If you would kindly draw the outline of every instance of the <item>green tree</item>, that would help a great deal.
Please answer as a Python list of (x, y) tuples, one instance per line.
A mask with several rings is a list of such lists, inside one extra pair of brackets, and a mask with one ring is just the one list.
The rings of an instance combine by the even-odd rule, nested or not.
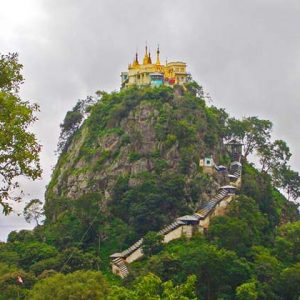
[(39, 219), (43, 216), (44, 212), (42, 206), (43, 203), (38, 199), (33, 199), (28, 203), (26, 204), (24, 208), (23, 213), (24, 216), (26, 221), (29, 223), (33, 220), (35, 221), (37, 227), (39, 224)]
[(70, 140), (73, 135), (77, 130), (81, 124), (83, 119), (83, 114), (81, 110), (82, 104), (80, 99), (73, 108), (73, 109), (67, 112), (62, 124), (60, 124), (61, 132), (59, 138), (57, 149), (58, 153), (62, 151), (67, 148), (70, 142)]
[(58, 251), (52, 246), (36, 241), (28, 241), (22, 242), (14, 241), (16, 242), (0, 243), (0, 261), (7, 263), (7, 264), (18, 265), (25, 270), (28, 270), (32, 265), (41, 260), (47, 259), (58, 255)]
[[(46, 240), (50, 244), (60, 249), (64, 249), (70, 247), (79, 245), (81, 240), (84, 233), (87, 228), (83, 227), (76, 215), (72, 211), (68, 212), (67, 211), (60, 214), (55, 222), (45, 225), (41, 234), (42, 238)], [(65, 234), (61, 234), (62, 231)]]
[(281, 226), (278, 230), (278, 234), (275, 241), (275, 248), (277, 255), (282, 261), (289, 262), (300, 262), (300, 221), (292, 223), (288, 223)]
[(21, 243), (15, 243), (13, 246), (19, 254), (20, 256), (20, 265), (26, 270), (34, 263), (44, 259), (56, 256), (59, 252), (54, 247), (41, 242), (33, 241), (35, 242)]
[(192, 94), (194, 96), (201, 97), (199, 98), (204, 98), (204, 93), (203, 88), (195, 81), (193, 80), (185, 84), (185, 86), (188, 92)]
[(1, 55), (0, 58), (0, 178), (1, 182), (0, 187), (0, 204), (3, 208), (3, 213), (7, 214), (13, 209), (9, 203), (10, 200), (20, 200), (20, 196), (15, 196), (13, 191), (19, 188), (19, 184), (17, 178), (22, 175), (34, 180), (41, 176), (41, 170), (39, 160), (39, 153), (41, 148), (36, 139), (35, 135), (29, 131), (29, 127), (37, 120), (35, 114), (39, 109), (38, 105), (23, 101), (19, 98), (18, 93), (19, 87), (23, 80), (21, 73), (22, 65), (18, 63), (18, 57), (16, 53), (5, 55)]
[(184, 300), (193, 300), (200, 299), (196, 297), (195, 286), (197, 277), (194, 275), (190, 275), (189, 277), (188, 275), (186, 282), (180, 285), (174, 286), (174, 283), (170, 280), (164, 283), (163, 284), (163, 290), (162, 299), (165, 300), (171, 300), (175, 299)]
[(280, 273), (282, 269), (282, 264), (276, 257), (272, 255), (270, 250), (261, 246), (256, 246), (252, 248), (252, 256), (251, 260), (253, 260), (253, 276), (257, 280), (256, 287), (258, 292), (259, 298), (266, 299), (277, 299), (276, 292), (278, 284), (278, 280)]
[(244, 146), (243, 156), (246, 160), (248, 156), (250, 154), (255, 150), (257, 150), (262, 146), (268, 143), (271, 135), (272, 123), (267, 120), (262, 120), (256, 117), (248, 117), (241, 120), (233, 119), (235, 118), (228, 119), (227, 136), (229, 139), (233, 138), (238, 140), (242, 142)]
[(77, 248), (73, 247), (72, 248), (68, 248), (63, 251), (60, 255), (59, 259), (60, 259), (61, 263), (60, 267), (58, 271), (61, 271), (65, 273), (69, 272), (73, 272), (77, 270), (85, 270), (100, 269), (100, 264), (101, 262), (99, 257), (92, 253), (83, 251)]
[(246, 282), (248, 283), (244, 283), (236, 288), (236, 296), (237, 300), (254, 300), (258, 299), (258, 295), (255, 282)]
[(73, 299), (80, 300), (85, 300), (87, 299), (92, 300), (96, 300), (105, 299), (109, 292), (109, 286), (107, 282), (103, 276), (100, 272), (90, 271), (78, 271), (65, 275), (61, 274), (57, 274), (46, 278), (38, 282), (34, 286), (32, 290), (29, 295), (29, 299), (34, 300), (50, 300), (54, 299), (59, 300), (69, 300)]
[(281, 274), (280, 278), (280, 282), (281, 294), (283, 297), (283, 299), (296, 300), (298, 300), (300, 295), (300, 263), (298, 263), (288, 268), (284, 269)]
[[(181, 239), (165, 245), (165, 250), (155, 256), (150, 257), (148, 263), (145, 267), (145, 271), (150, 271), (165, 279), (177, 282), (184, 282), (189, 275), (193, 274), (197, 277), (196, 286), (197, 295), (206, 299), (215, 299), (222, 298), (222, 295), (229, 299), (234, 298), (235, 288), (245, 281), (249, 280), (250, 272), (250, 268), (247, 262), (243, 259), (239, 259), (235, 252), (223, 249), (219, 249), (215, 246), (210, 244), (201, 236), (196, 236), (189, 240)], [(164, 268), (171, 268), (169, 270)]]
[(290, 166), (285, 165), (281, 167), (274, 170), (274, 183), (277, 187), (281, 188), (286, 191), (287, 195), (288, 195), (288, 199), (293, 198), (291, 199), (296, 200), (300, 195), (300, 177), (298, 172), (292, 170)]
[(62, 124), (60, 124), (61, 132), (59, 138), (57, 149), (58, 154), (59, 153), (65, 150), (66, 150), (70, 143), (72, 138), (82, 123), (85, 117), (87, 112), (90, 110), (90, 106), (95, 102), (94, 98), (90, 96), (83, 100), (78, 100), (74, 107), (69, 111), (67, 112)]
[(3, 243), (0, 243), (0, 262), (6, 263), (7, 264), (11, 266), (12, 265), (18, 265), (20, 261), (20, 254), (7, 243)]
[(184, 300), (196, 300), (195, 287), (196, 278), (193, 274), (187, 278), (187, 281), (180, 285), (174, 286), (173, 281), (168, 281), (163, 283), (159, 277), (151, 273), (147, 275), (139, 278), (133, 284), (131, 289), (126, 288), (117, 286), (112, 287), (112, 292), (108, 299), (111, 300), (138, 300), (142, 299), (149, 300), (171, 300), (175, 299)]
[(15, 93), (19, 91), (20, 84), (22, 84), (24, 80), (23, 75), (22, 77), (21, 71), (23, 67), (18, 61), (18, 54), (16, 53), (10, 53), (7, 55), (0, 55), (0, 90), (4, 92)]
[(289, 160), (291, 156), (290, 150), (285, 141), (281, 140), (275, 140), (273, 143), (269, 142), (270, 143), (260, 145), (260, 146), (257, 151), (260, 158), (261, 168), (261, 170), (265, 172), (270, 172), (272, 175), (277, 168), (281, 168), (286, 165)]
[(267, 228), (268, 222), (264, 215), (260, 211), (256, 202), (252, 198), (242, 195), (230, 204), (227, 215), (213, 218), (209, 228), (208, 235), (209, 239), (215, 243), (220, 247), (223, 247), (227, 249), (236, 251), (239, 255), (245, 255), (249, 252), (252, 245), (258, 245), (264, 240), (263, 236)]
[(150, 256), (156, 254), (162, 250), (163, 248), (163, 243), (162, 245), (163, 240), (163, 236), (158, 234), (158, 233), (151, 231), (150, 230), (143, 238), (143, 240), (142, 249), (145, 256)]
[(22, 230), (18, 231), (11, 231), (8, 236), (7, 241), (8, 242), (10, 243), (18, 241), (19, 242), (30, 242), (34, 240), (34, 235), (32, 230)]
[(230, 294), (234, 291), (230, 291), (230, 289), (234, 289), (239, 284), (247, 279), (249, 275), (249, 268), (246, 262), (239, 260), (235, 253), (233, 252), (222, 249), (219, 250), (212, 246), (206, 246), (198, 250), (194, 249), (191, 257), (184, 256), (182, 257), (185, 274), (195, 274), (198, 280), (197, 285), (198, 289), (205, 295), (206, 299), (216, 299), (224, 293)]
[(140, 175), (143, 182), (137, 186), (131, 187), (124, 185), (123, 179), (119, 181), (115, 188), (115, 193), (112, 205), (112, 207), (114, 214), (125, 222), (135, 227), (138, 234), (140, 235), (145, 234), (149, 231), (155, 231), (160, 229), (166, 224), (171, 221), (180, 214), (191, 212), (186, 201), (187, 196), (184, 187), (184, 178), (181, 174), (177, 174), (173, 172), (164, 173), (163, 175), (154, 175), (148, 172)]
[(209, 228), (208, 235), (209, 239), (221, 248), (225, 248), (229, 250), (233, 250), (242, 255), (245, 255), (250, 247), (252, 246), (253, 242), (253, 237), (250, 229), (249, 231), (247, 222), (238, 219), (234, 217), (225, 216), (221, 216), (213, 219), (211, 223)]
[[(0, 300), (4, 300), (23, 299), (27, 296), (30, 289), (33, 285), (35, 283), (36, 279), (33, 274), (25, 272), (21, 269), (14, 266), (9, 266), (3, 263), (0, 263)], [(18, 280), (19, 277), (23, 281)]]
[[(241, 189), (241, 194), (245, 195), (254, 199), (258, 206), (260, 211), (268, 220), (268, 230), (273, 231), (275, 226), (278, 226), (281, 220), (280, 209), (279, 204), (277, 200), (276, 193), (272, 184), (271, 178), (267, 173), (262, 173), (257, 170), (251, 165), (245, 162), (243, 165), (243, 183)], [(286, 199), (282, 201), (286, 203)], [(266, 234), (265, 237), (269, 237)]]
[(67, 273), (74, 272), (78, 270), (100, 270), (101, 262), (98, 256), (93, 253), (89, 252), (85, 252), (77, 248), (73, 247), (66, 249), (60, 253), (54, 256), (47, 257), (44, 259), (39, 260), (31, 264), (30, 271), (32, 271), (37, 275), (38, 275), (48, 270), (53, 270), (58, 272)]

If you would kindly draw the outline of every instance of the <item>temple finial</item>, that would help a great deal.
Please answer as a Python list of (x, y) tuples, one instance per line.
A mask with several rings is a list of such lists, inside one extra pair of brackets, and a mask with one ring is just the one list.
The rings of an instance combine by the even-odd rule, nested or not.
[(149, 60), (148, 49), (147, 43), (146, 41), (145, 51), (144, 60), (143, 58), (143, 63), (144, 65), (149, 64)]
[(157, 55), (156, 60), (156, 65), (160, 65), (160, 56), (159, 58), (160, 54), (159, 44), (158, 43), (157, 52), (156, 50)]
[(132, 67), (136, 67), (139, 66), (138, 55), (137, 51), (136, 51), (132, 66)]

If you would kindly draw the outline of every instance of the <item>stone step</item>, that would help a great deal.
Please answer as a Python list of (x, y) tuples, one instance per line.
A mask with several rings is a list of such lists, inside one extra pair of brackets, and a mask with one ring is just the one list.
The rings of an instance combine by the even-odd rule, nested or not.
[[(217, 194), (207, 202), (205, 204), (201, 205), (198, 211), (192, 215), (188, 215), (177, 218), (174, 222), (166, 226), (157, 233), (164, 235), (174, 230), (179, 227), (185, 225), (189, 221), (194, 221), (196, 222), (205, 217), (214, 209), (217, 204), (227, 197), (229, 193), (235, 193), (235, 187), (225, 186), (220, 188)], [(127, 249), (120, 253), (116, 253), (111, 257), (121, 255), (113, 259), (112, 258), (112, 263), (120, 269), (121, 276), (124, 278), (129, 274), (129, 271), (124, 258), (131, 254), (133, 252), (141, 247), (143, 242), (143, 238), (139, 240)], [(241, 155), (234, 152), (233, 157), (233, 161), (230, 167), (230, 175), (236, 177), (236, 179), (240, 178), (242, 174), (242, 167), (240, 161)]]

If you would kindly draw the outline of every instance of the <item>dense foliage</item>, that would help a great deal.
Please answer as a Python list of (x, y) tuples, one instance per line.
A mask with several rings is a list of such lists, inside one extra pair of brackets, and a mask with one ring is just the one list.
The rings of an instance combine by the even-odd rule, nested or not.
[(22, 101), (18, 93), (20, 86), (24, 80), (21, 71), (23, 66), (18, 61), (18, 56), (15, 52), (7, 55), (0, 55), (0, 205), (2, 206), (4, 214), (8, 214), (12, 209), (11, 200), (21, 200), (18, 177), (22, 175), (34, 180), (41, 176), (41, 170), (39, 160), (40, 145), (38, 143), (34, 134), (29, 129), (32, 124), (37, 120), (35, 114), (39, 109), (38, 105), (29, 103), (28, 101)]
[[(38, 230), (42, 235), (41, 239), (61, 249), (68, 247), (79, 247), (96, 253), (100, 252), (103, 263), (107, 268), (107, 255), (129, 245), (149, 231), (158, 230), (181, 214), (192, 212), (202, 201), (201, 194), (213, 194), (213, 180), (201, 171), (198, 163), (200, 156), (216, 154), (220, 160), (229, 158), (222, 154), (222, 137), (225, 133), (225, 121), (227, 114), (222, 110), (206, 106), (200, 87), (178, 96), (172, 88), (162, 87), (157, 89), (147, 88), (140, 89), (136, 88), (127, 89), (117, 93), (98, 93), (99, 101), (89, 106), (89, 116), (77, 130), (82, 121), (82, 101), (78, 102), (72, 111), (68, 112), (62, 126), (63, 143), (62, 152), (47, 190), (45, 210), (46, 218), (45, 225)], [(143, 138), (137, 128), (129, 127), (137, 124), (130, 124), (130, 119), (146, 112), (155, 135), (149, 149), (143, 149)], [(68, 196), (70, 189), (66, 184), (73, 178), (87, 178), (91, 173), (91, 179), (86, 182), (87, 193), (76, 195), (76, 201)], [(110, 166), (119, 166), (125, 170), (118, 176), (113, 175)], [(127, 164), (136, 165), (138, 171), (133, 174), (126, 172)], [(116, 147), (104, 149), (103, 144), (116, 139)], [(109, 191), (111, 196), (108, 201), (104, 189)], [(143, 169), (143, 165), (147, 165), (147, 170)], [(65, 231), (64, 235), (56, 234)], [(70, 164), (73, 159), (74, 167)], [(124, 125), (125, 120), (128, 124)]]
[(60, 274), (56, 274), (41, 280), (34, 287), (29, 296), (33, 300), (50, 300), (55, 299), (59, 300), (72, 299), (83, 299), (81, 300), (90, 299), (90, 300), (97, 299), (105, 299), (108, 293), (108, 285), (106, 281), (103, 277), (101, 273), (92, 271), (78, 271), (66, 275)]

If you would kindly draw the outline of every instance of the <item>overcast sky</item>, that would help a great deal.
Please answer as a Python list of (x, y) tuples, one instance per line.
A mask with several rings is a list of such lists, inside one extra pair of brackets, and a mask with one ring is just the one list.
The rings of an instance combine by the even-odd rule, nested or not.
[[(31, 100), (40, 104), (41, 111), (34, 129), (43, 147), (41, 155), (42, 166), (44, 170), (43, 179), (34, 183), (24, 182), (23, 187), (28, 199), (35, 197), (42, 198), (56, 160), (54, 153), (59, 133), (59, 125), (62, 121), (67, 110), (73, 107), (76, 101), (99, 90), (111, 91), (120, 88), (120, 72), (125, 69), (133, 57), (136, 48), (143, 57), (146, 40), (153, 53), (159, 42), (161, 53), (161, 60), (185, 60), (194, 79), (199, 82), (212, 97), (214, 105), (224, 108), (235, 117), (253, 115), (269, 119), (274, 123), (274, 136), (287, 141), (293, 154), (292, 164), (295, 170), (300, 170), (300, 144), (298, 131), (300, 111), (300, 0), (294, 0), (157, 0), (59, 0), (0, 0), (0, 52), (4, 54), (10, 52), (19, 52), (20, 61), (24, 66), (25, 83), (22, 87), (21, 95), (24, 100)], [(9, 231), (30, 227), (17, 213), (23, 211), (19, 205), (15, 213), (7, 217), (0, 215), (0, 239), (4, 240)]]

